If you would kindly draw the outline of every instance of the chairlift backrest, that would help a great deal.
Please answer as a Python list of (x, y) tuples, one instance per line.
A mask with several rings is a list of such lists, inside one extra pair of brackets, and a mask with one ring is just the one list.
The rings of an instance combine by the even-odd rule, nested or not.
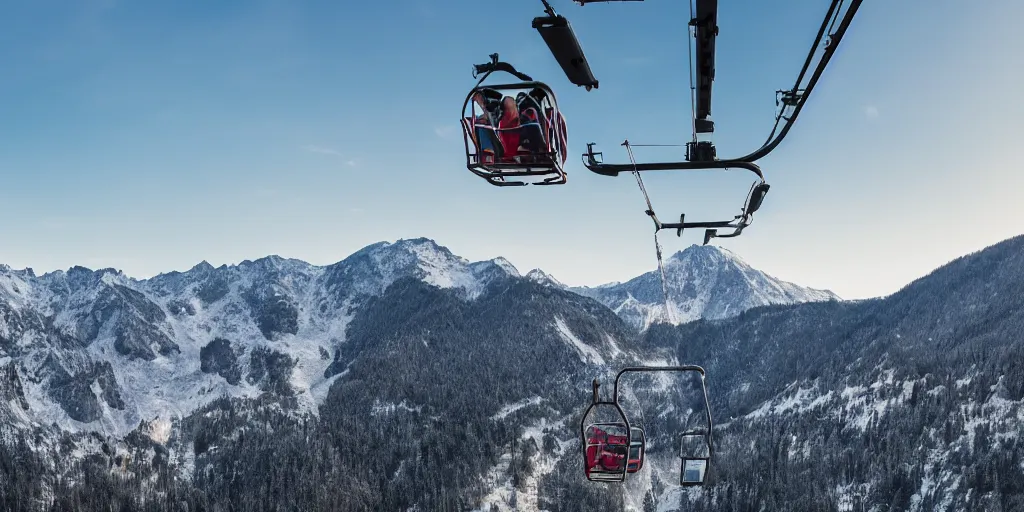
[(631, 427), (630, 445), (627, 466), (627, 473), (635, 473), (642, 469), (646, 450), (646, 436), (644, 430), (639, 427)]
[(699, 429), (683, 433), (680, 439), (680, 457), (681, 461), (680, 486), (697, 486), (705, 484), (707, 473), (710, 467), (711, 449), (710, 433)]

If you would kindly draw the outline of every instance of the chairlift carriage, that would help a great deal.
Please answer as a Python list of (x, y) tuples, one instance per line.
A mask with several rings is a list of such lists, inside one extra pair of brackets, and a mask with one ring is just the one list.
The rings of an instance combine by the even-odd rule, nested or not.
[[(462, 122), (468, 170), (497, 186), (522, 186), (530, 183), (507, 179), (514, 177), (530, 177), (539, 178), (535, 185), (566, 184), (566, 175), (563, 168), (567, 155), (567, 134), (564, 118), (558, 108), (557, 99), (550, 87), (516, 70), (511, 64), (499, 61), (499, 54), (492, 54), (490, 62), (474, 66), (474, 77), (481, 75), (475, 86), (467, 96), (463, 106)], [(485, 80), (498, 71), (510, 74), (517, 78), (519, 82), (483, 85)]]
[[(634, 372), (695, 372), (699, 374), (703, 395), (705, 414), (705, 425), (701, 428), (682, 433), (683, 447), (687, 445), (686, 441), (696, 440), (707, 450), (695, 449), (680, 449), (681, 463), (680, 484), (685, 486), (702, 485), (706, 483), (712, 457), (712, 420), (705, 382), (705, 371), (699, 366), (670, 366), (666, 367), (628, 367), (620, 371), (615, 379), (611, 401), (601, 399), (598, 380), (594, 379), (592, 401), (581, 418), (580, 429), (583, 452), (584, 473), (588, 480), (598, 482), (624, 482), (628, 474), (636, 473), (642, 469), (646, 454), (647, 434), (645, 429), (632, 424), (619, 403), (619, 382), (623, 374)], [(610, 421), (587, 421), (598, 411), (607, 411), (615, 418)]]

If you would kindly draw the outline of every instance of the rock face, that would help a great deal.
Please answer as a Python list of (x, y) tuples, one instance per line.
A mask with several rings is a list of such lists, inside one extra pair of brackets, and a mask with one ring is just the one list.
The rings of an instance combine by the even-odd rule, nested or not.
[(290, 376), (296, 362), (284, 354), (264, 348), (258, 348), (252, 352), (250, 357), (249, 372), (247, 379), (250, 384), (258, 385), (261, 390), (282, 396), (295, 394), (289, 383)]
[(70, 418), (79, 422), (87, 423), (99, 420), (103, 415), (103, 405), (118, 410), (124, 409), (125, 405), (121, 397), (121, 392), (114, 375), (112, 367), (109, 362), (89, 363), (74, 373), (68, 371), (54, 358), (50, 358), (45, 365), (48, 369), (49, 378), (48, 396), (61, 407)]
[(0, 399), (8, 403), (16, 406), (25, 411), (29, 411), (29, 405), (26, 399), (23, 386), (15, 364), (12, 362), (0, 367)]
[(238, 359), (238, 355), (232, 347), (230, 342), (223, 338), (216, 338), (200, 350), (201, 371), (205, 373), (215, 373), (221, 376), (229, 383), (235, 385), (239, 384), (241, 377), (241, 370)]
[(806, 288), (774, 278), (751, 267), (730, 251), (718, 247), (694, 245), (667, 258), (664, 263), (669, 300), (667, 311), (660, 271), (654, 270), (623, 283), (613, 283), (596, 287), (571, 288), (575, 292), (597, 299), (613, 310), (630, 325), (644, 331), (655, 322), (679, 324), (703, 318), (720, 319), (732, 317), (757, 306), (840, 300), (833, 292)]

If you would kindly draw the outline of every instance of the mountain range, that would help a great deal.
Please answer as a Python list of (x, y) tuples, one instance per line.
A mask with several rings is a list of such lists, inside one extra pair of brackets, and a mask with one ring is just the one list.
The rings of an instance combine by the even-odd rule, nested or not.
[[(276, 363), (259, 360), (267, 349), (288, 357), (291, 362), (282, 382), (297, 392), (297, 399), (308, 411), (314, 411), (330, 384), (330, 359), (345, 342), (347, 325), (355, 312), (369, 299), (380, 296), (394, 281), (411, 277), (426, 284), (453, 290), (462, 298), (473, 301), (494, 281), (523, 277), (505, 258), (469, 263), (428, 238), (370, 245), (336, 264), (321, 266), (275, 256), (215, 268), (204, 261), (185, 272), (170, 272), (145, 280), (135, 280), (114, 269), (89, 270), (80, 266), (35, 277), (33, 271), (0, 267), (0, 358), (17, 360), (29, 383), (23, 387), (38, 422), (57, 423), (70, 430), (93, 429), (121, 436), (143, 420), (180, 418), (216, 396), (253, 397), (272, 385), (254, 369)], [(784, 283), (755, 270), (721, 248), (695, 246), (670, 258), (666, 266), (675, 323), (702, 317), (721, 318), (761, 305), (832, 299), (836, 296)], [(653, 271), (626, 283), (581, 289), (567, 287), (537, 268), (524, 278), (594, 298), (613, 309), (628, 325), (646, 329), (653, 321), (664, 320), (664, 303)]]
[[(374, 244), (333, 265), (318, 266), (274, 256), (216, 268), (206, 263), (141, 281), (111, 269), (73, 269), (42, 275), (0, 266), (0, 502), (13, 509), (263, 510), (269, 508), (312, 510), (848, 510), (854, 506), (891, 506), (896, 510), (1013, 510), (1024, 502), (1020, 445), (1024, 373), (1020, 368), (1024, 275), (1024, 238), (1019, 237), (951, 263), (888, 298), (851, 302), (767, 277), (722, 248), (692, 247), (669, 258), (666, 265), (672, 316), (667, 317), (656, 271), (623, 283), (571, 289), (538, 269), (522, 275), (504, 258), (471, 263), (426, 238)], [(680, 492), (674, 433), (697, 417), (691, 384), (658, 378), (638, 379), (628, 394), (650, 437), (649, 464), (624, 486), (591, 485), (581, 478), (579, 423), (595, 376), (606, 383), (622, 365), (680, 363), (704, 365), (717, 426), (714, 479), (705, 491)]]

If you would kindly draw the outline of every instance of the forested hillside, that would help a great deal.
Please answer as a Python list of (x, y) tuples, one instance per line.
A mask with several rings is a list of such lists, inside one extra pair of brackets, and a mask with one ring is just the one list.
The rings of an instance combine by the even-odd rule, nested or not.
[(854, 303), (825, 303), (755, 309), (726, 322), (701, 321), (674, 328), (659, 326), (648, 334), (647, 343), (674, 348), (682, 359), (704, 364), (713, 380), (712, 399), (718, 422), (718, 483), (709, 495), (693, 504), (707, 510), (838, 510), (853, 503), (871, 510), (1024, 510), (1024, 406), (1024, 237), (1018, 237), (957, 260), (887, 298)]

